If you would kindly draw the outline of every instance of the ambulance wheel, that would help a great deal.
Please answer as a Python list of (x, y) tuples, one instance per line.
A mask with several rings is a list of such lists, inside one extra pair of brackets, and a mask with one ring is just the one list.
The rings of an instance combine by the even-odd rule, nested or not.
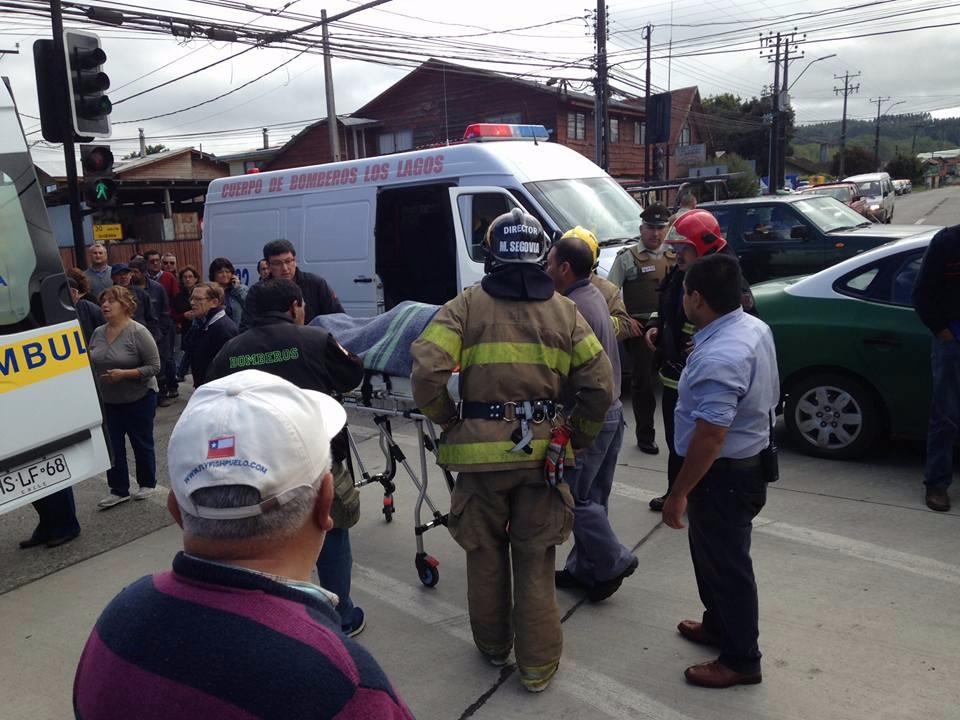
[(415, 564), (421, 583), (427, 587), (435, 587), (439, 581), (439, 571), (438, 567), (439, 563), (435, 557), (424, 554), (417, 554), (415, 558)]

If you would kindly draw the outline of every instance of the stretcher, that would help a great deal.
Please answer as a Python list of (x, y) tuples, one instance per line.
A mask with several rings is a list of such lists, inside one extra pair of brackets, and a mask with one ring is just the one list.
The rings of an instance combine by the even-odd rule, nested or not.
[[(428, 465), (428, 453), (436, 458), (437, 434), (433, 423), (419, 412), (412, 398), (409, 379), (395, 377), (366, 370), (362, 386), (339, 397), (344, 407), (361, 414), (371, 416), (378, 433), (378, 443), (384, 458), (383, 468), (379, 471), (369, 468), (361, 456), (357, 442), (348, 423), (346, 430), (352, 458), (358, 471), (354, 475), (354, 485), (358, 488), (377, 483), (383, 488), (383, 514), (386, 522), (391, 523), (396, 510), (395, 499), (397, 468), (402, 467), (418, 491), (413, 513), (416, 548), (414, 563), (421, 583), (427, 587), (434, 587), (439, 581), (439, 561), (425, 551), (424, 534), (430, 529), (447, 524), (448, 514), (440, 510), (428, 493), (429, 476)], [(395, 439), (391, 422), (395, 417), (411, 421), (415, 429), (418, 451), (419, 473), (414, 467)], [(437, 466), (443, 475), (449, 491), (453, 491), (454, 479), (451, 473)], [(423, 522), (423, 507), (425, 503), (431, 518)]]

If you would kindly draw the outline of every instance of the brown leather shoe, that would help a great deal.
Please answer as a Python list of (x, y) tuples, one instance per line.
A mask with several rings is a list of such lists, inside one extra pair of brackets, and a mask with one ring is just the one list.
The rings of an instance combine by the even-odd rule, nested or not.
[(685, 670), (685, 676), (688, 682), (694, 685), (710, 688), (725, 688), (737, 685), (757, 684), (763, 681), (761, 672), (751, 674), (739, 673), (715, 660), (692, 666)]
[(721, 643), (721, 638), (714, 634), (704, 629), (702, 622), (691, 620), (683, 620), (677, 626), (678, 632), (686, 639), (692, 642), (702, 645), (719, 647)]
[(926, 506), (932, 510), (940, 512), (946, 512), (950, 510), (951, 505), (949, 496), (945, 487), (928, 487), (925, 496)]

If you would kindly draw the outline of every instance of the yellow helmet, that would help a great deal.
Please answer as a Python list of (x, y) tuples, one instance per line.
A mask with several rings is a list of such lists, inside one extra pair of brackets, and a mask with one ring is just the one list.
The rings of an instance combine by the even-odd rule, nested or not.
[(572, 237), (577, 238), (585, 242), (591, 250), (592, 256), (592, 268), (594, 271), (598, 267), (599, 255), (599, 243), (594, 233), (587, 229), (581, 226), (575, 226), (562, 235), (561, 239)]

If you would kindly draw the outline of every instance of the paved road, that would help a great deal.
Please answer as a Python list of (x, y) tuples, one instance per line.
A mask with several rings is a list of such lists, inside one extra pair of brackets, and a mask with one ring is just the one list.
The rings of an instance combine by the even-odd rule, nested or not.
[(900, 224), (951, 225), (960, 223), (960, 212), (958, 204), (960, 200), (960, 185), (933, 190), (919, 191), (897, 197), (894, 214), (893, 223)]
[[(908, 443), (889, 447), (866, 463), (836, 463), (806, 457), (784, 448), (781, 481), (771, 487), (768, 505), (758, 520), (753, 549), (761, 591), (761, 645), (765, 653), (763, 685), (718, 692), (687, 687), (681, 674), (684, 667), (707, 658), (703, 650), (680, 639), (674, 628), (679, 619), (696, 616), (699, 608), (684, 533), (667, 529), (645, 505), (665, 485), (665, 457), (649, 457), (628, 446), (621, 454), (610, 515), (619, 535), (640, 559), (640, 569), (609, 601), (595, 606), (564, 590), (558, 595), (565, 618), (565, 650), (561, 673), (548, 693), (535, 697), (520, 690), (513, 666), (501, 672), (483, 663), (470, 642), (462, 554), (442, 528), (425, 534), (427, 550), (440, 559), (440, 582), (434, 590), (422, 587), (414, 570), (413, 483), (400, 477), (395, 521), (387, 525), (379, 514), (380, 494), (375, 486), (363, 489), (363, 516), (354, 532), (355, 600), (366, 609), (370, 625), (360, 639), (378, 657), (419, 718), (652, 718), (671, 720), (714, 717), (763, 718), (951, 718), (959, 707), (960, 629), (955, 612), (960, 579), (960, 513), (936, 514), (923, 508), (919, 451)], [(119, 589), (141, 575), (166, 568), (180, 541), (175, 525), (161, 529), (161, 499), (95, 512), (86, 507), (83, 538), (71, 545), (86, 558), (0, 595), (0, 645), (11, 669), (0, 677), (5, 720), (69, 717), (72, 676), (81, 647), (100, 610)], [(15, 552), (4, 556), (4, 575), (26, 563), (54, 562), (68, 547)], [(364, 459), (374, 463), (380, 454), (372, 432), (357, 429)], [(103, 488), (94, 480), (81, 486), (81, 508), (93, 502)], [(441, 509), (447, 508), (447, 492), (435, 470), (431, 494)], [(103, 528), (120, 528), (138, 538), (120, 545)], [(408, 455), (416, 457), (409, 427), (398, 431)], [(0, 533), (4, 545), (12, 542), (8, 515)]]

